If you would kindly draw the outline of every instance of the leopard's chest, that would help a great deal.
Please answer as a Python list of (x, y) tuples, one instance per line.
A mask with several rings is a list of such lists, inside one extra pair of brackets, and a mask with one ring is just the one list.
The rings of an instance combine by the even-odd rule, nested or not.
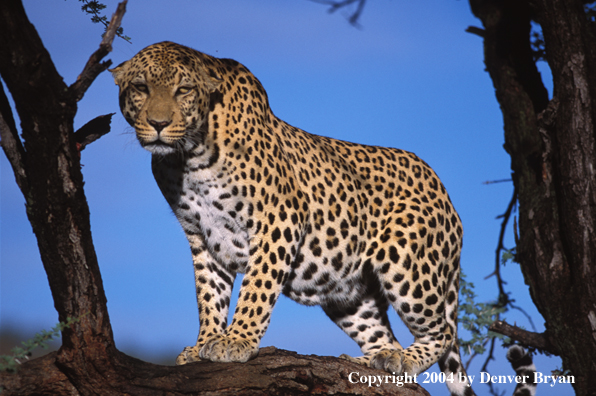
[(154, 175), (161, 190), (187, 235), (201, 235), (212, 257), (221, 264), (236, 272), (243, 273), (248, 263), (250, 237), (249, 232), (252, 207), (246, 200), (241, 190), (232, 183), (225, 176), (213, 177), (206, 177), (208, 174), (191, 171), (184, 167), (177, 169), (164, 166), (160, 169), (154, 165)]

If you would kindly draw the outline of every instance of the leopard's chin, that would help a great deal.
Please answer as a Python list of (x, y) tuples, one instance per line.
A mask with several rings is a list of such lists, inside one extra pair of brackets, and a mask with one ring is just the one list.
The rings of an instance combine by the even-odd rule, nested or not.
[(173, 154), (180, 151), (171, 145), (167, 144), (160, 140), (157, 140), (152, 142), (143, 144), (141, 142), (142, 147), (150, 152), (155, 155), (163, 156)]

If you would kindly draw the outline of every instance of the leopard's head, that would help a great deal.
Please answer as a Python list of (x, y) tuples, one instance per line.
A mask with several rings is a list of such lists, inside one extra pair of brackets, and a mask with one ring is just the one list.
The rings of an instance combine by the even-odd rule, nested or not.
[(212, 95), (218, 90), (222, 82), (213, 65), (206, 65), (207, 56), (191, 49), (171, 42), (162, 42), (145, 48), (129, 60), (110, 70), (120, 91), (120, 108), (127, 122), (135, 128), (137, 137), (142, 146), (154, 154), (165, 155), (180, 151), (187, 152), (202, 144)]

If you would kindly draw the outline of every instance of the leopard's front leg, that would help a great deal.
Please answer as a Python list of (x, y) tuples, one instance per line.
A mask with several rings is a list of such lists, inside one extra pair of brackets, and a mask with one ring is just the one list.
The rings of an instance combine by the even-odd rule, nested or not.
[(260, 341), (268, 326), (273, 308), (281, 292), (283, 284), (287, 278), (287, 267), (285, 254), (281, 249), (275, 248), (261, 238), (255, 246), (251, 246), (251, 254), (240, 292), (232, 323), (227, 327), (224, 334), (210, 335), (198, 354), (201, 358), (219, 362), (245, 362), (255, 357), (258, 353)]
[(200, 326), (197, 342), (195, 346), (186, 347), (176, 359), (177, 366), (201, 360), (200, 351), (206, 341), (217, 336), (223, 335), (226, 327), (231, 294), (236, 273), (231, 272), (216, 262), (207, 249), (203, 238), (197, 235), (188, 235), (193, 257), (196, 289)]

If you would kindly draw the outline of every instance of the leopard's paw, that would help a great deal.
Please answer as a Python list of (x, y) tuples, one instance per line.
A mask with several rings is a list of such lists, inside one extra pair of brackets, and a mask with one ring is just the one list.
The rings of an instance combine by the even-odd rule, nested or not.
[(338, 357), (341, 359), (347, 360), (351, 362), (370, 367), (370, 358), (372, 357), (368, 356), (352, 357), (346, 354), (343, 354)]
[(189, 363), (196, 362), (201, 360), (199, 356), (199, 348), (196, 346), (187, 346), (189, 347), (185, 347), (183, 351), (178, 356), (176, 360), (176, 365), (183, 365)]
[(237, 340), (225, 335), (214, 335), (209, 338), (199, 351), (199, 358), (209, 360), (215, 362), (245, 362), (257, 356), (259, 351), (257, 341), (253, 339), (243, 339)]
[(372, 356), (370, 366), (374, 368), (380, 369), (391, 373), (395, 373), (395, 375), (401, 375), (404, 373), (412, 373), (413, 365), (405, 358), (403, 350), (397, 349), (383, 349)]

